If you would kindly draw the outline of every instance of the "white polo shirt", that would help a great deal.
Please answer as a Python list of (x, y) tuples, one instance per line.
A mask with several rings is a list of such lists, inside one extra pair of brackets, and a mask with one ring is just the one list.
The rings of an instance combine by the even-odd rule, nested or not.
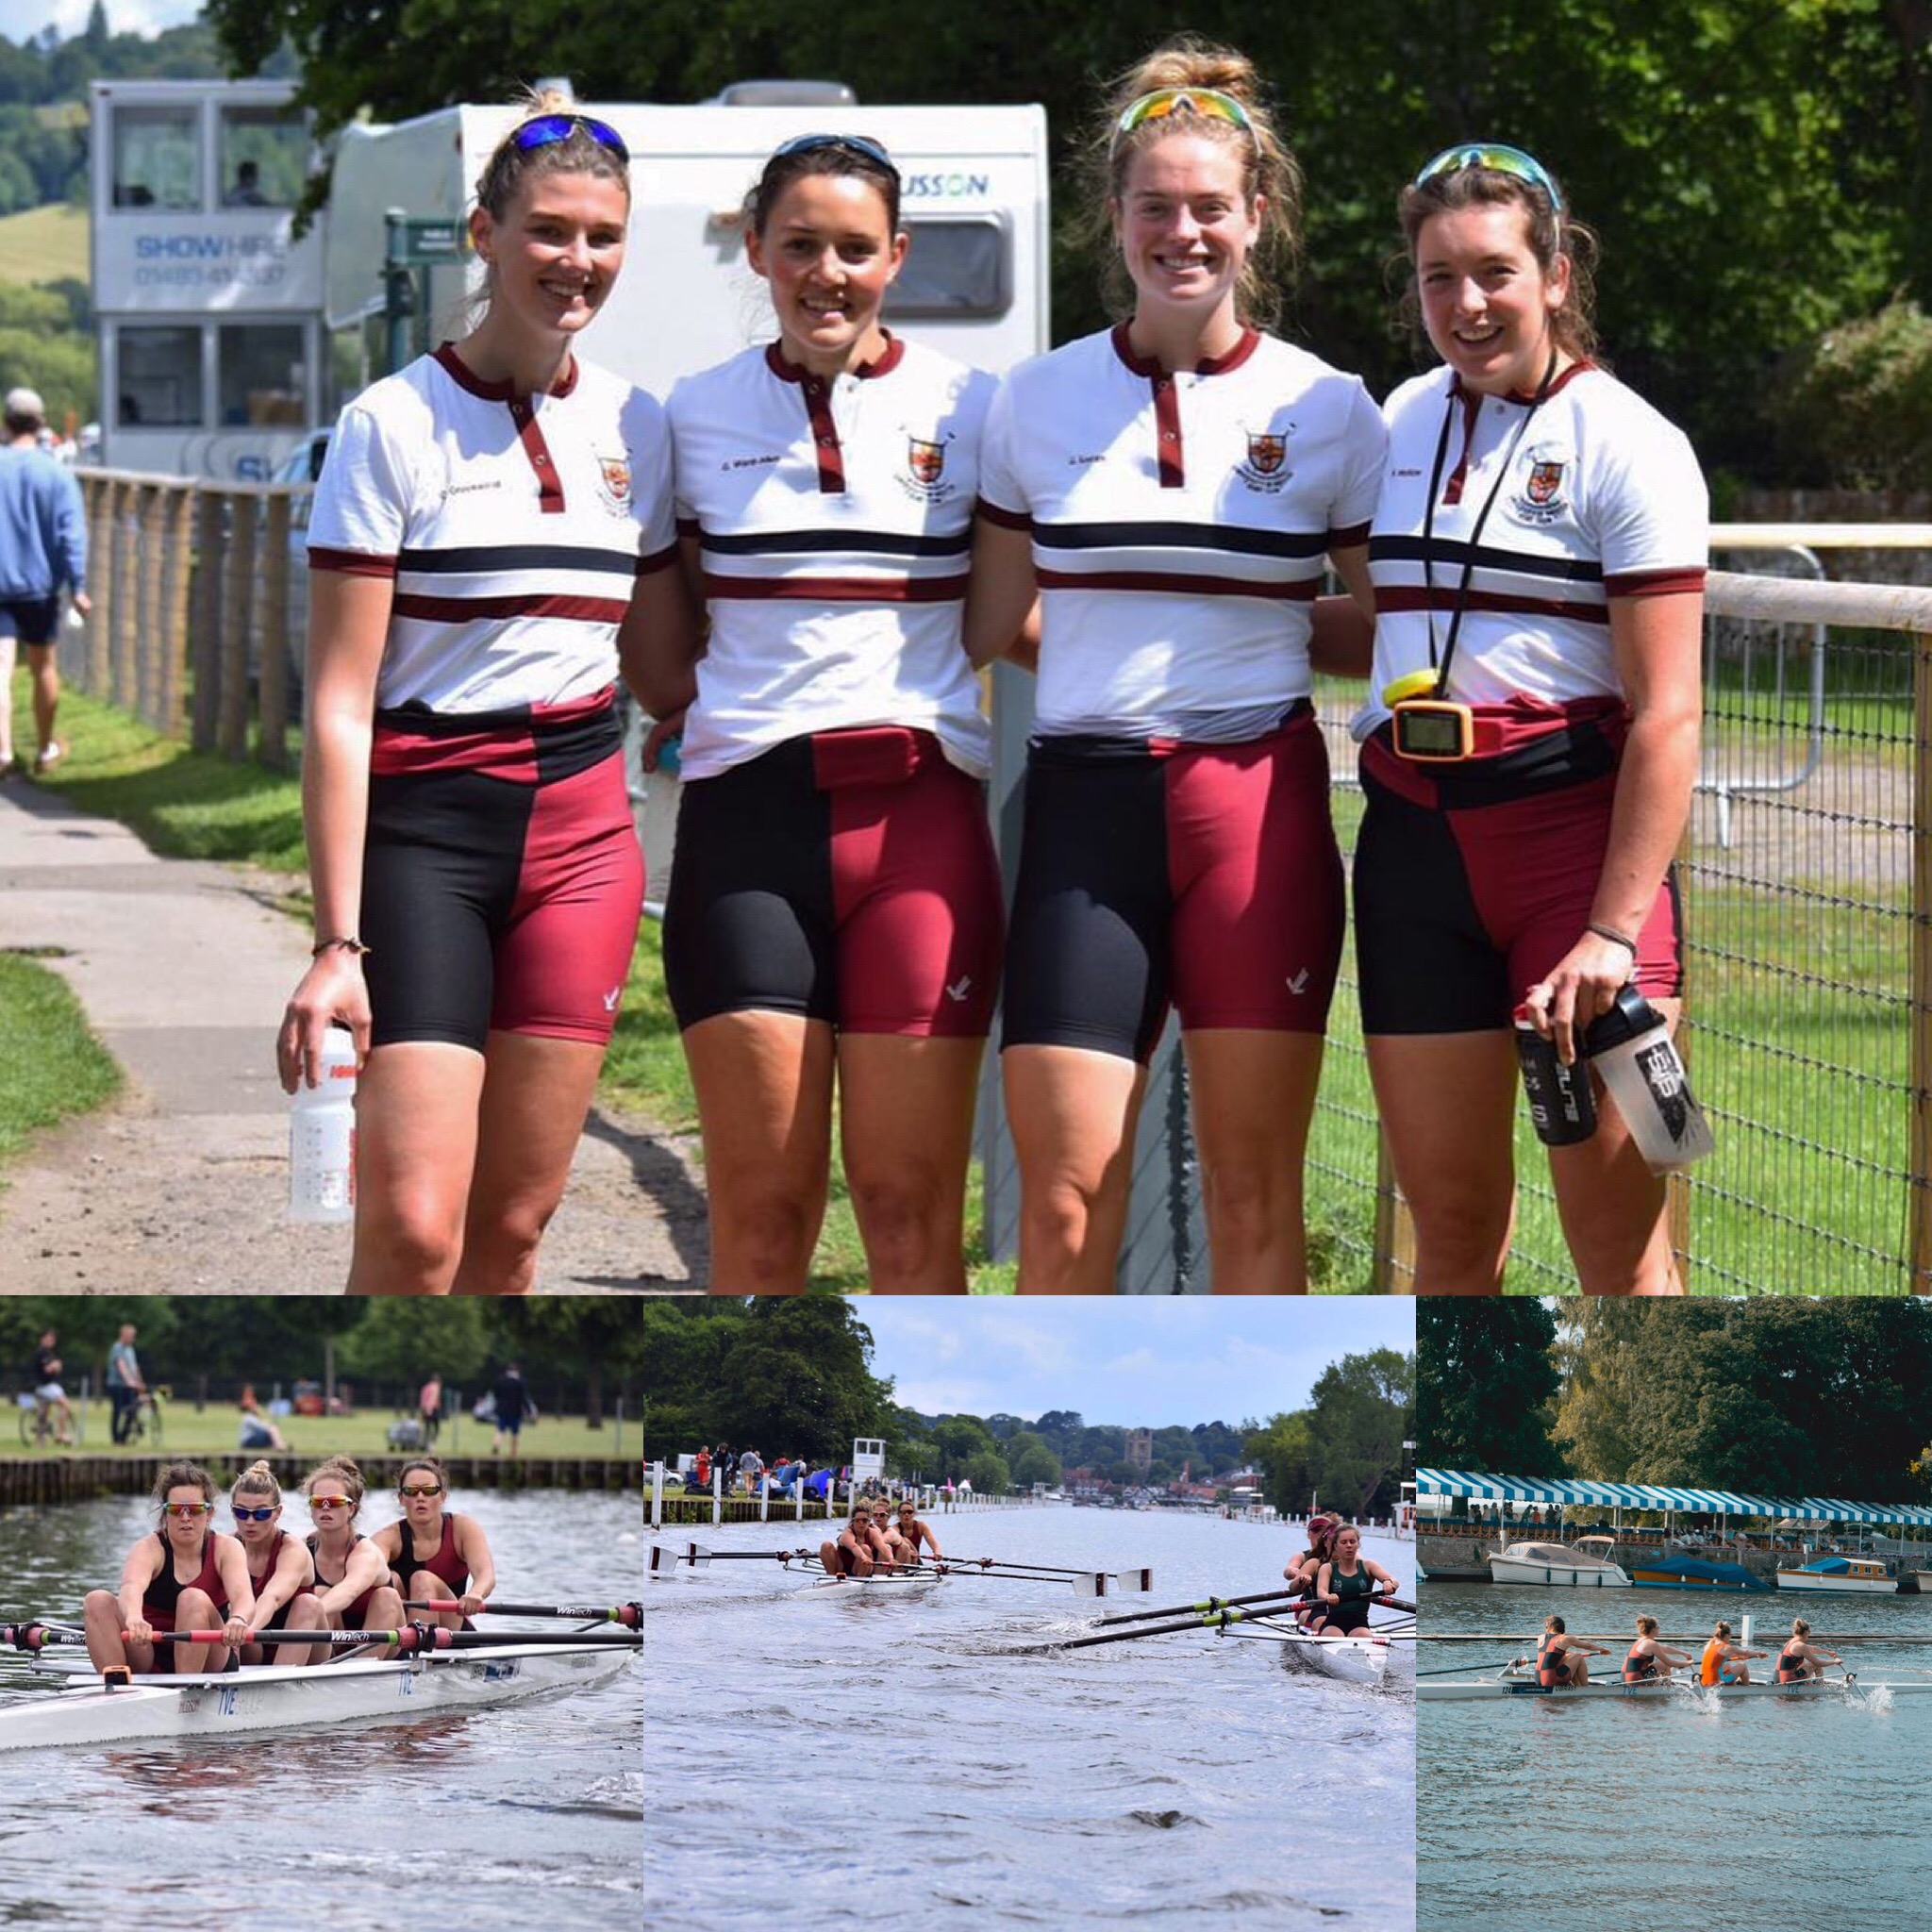
[(1206, 713), (1249, 711), (1308, 695), (1310, 611), (1329, 549), (1362, 543), (1374, 509), (1386, 437), (1379, 414), (1359, 380), (1279, 340), (1248, 330), (1234, 351), (1191, 372), (1171, 373), (1134, 356), (1124, 326), (1075, 341), (1018, 367), (1005, 378), (989, 421), (981, 487), (983, 514), (1029, 532), (1043, 610), (1036, 709), (1041, 734), (1166, 735)]
[(993, 379), (925, 348), (894, 339), (875, 363), (828, 381), (789, 363), (774, 345), (751, 349), (677, 384), (670, 396), (679, 533), (699, 540), (711, 631), (684, 732), (682, 769), (687, 779), (713, 776), (784, 741), (820, 730), (891, 723), (931, 729), (955, 763), (981, 777), (989, 769), (990, 731), (961, 637), (981, 434)]
[(559, 706), (602, 692), (617, 676), (616, 634), (639, 575), (675, 564), (669, 435), (661, 407), (647, 393), (597, 367), (575, 360), (555, 392), (526, 398), (475, 377), (448, 344), (361, 392), (342, 413), (317, 486), (308, 538), (310, 568), (390, 577), (396, 585), (376, 696), (381, 710), (415, 704), (448, 715)]
[[(1370, 697), (1353, 724), (1359, 739), (1389, 715), (1379, 694), (1396, 677), (1430, 668), (1430, 618), (1440, 661), (1458, 600), (1464, 608), (1449, 671), (1449, 695), (1474, 706), (1500, 706), (1523, 695), (1550, 705), (1624, 693), (1610, 644), (1610, 599), (1701, 589), (1707, 558), (1709, 504), (1700, 467), (1686, 436), (1602, 368), (1580, 362), (1566, 370), (1533, 411), (1527, 398), (1466, 393), (1446, 366), (1404, 384), (1385, 405), (1391, 434), (1387, 475), (1374, 522), (1370, 556), (1378, 614)], [(1424, 541), (1428, 491), (1441, 452), (1427, 568)], [(1495, 499), (1473, 554), (1471, 533), (1492, 491)]]

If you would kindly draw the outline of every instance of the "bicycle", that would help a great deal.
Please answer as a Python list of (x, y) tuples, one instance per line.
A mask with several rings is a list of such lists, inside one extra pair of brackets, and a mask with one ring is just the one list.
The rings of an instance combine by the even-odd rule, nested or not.
[(129, 1416), (122, 1445), (130, 1448), (144, 1441), (157, 1451), (162, 1446), (161, 1407), (158, 1391), (143, 1390), (139, 1394)]
[(54, 1404), (37, 1393), (22, 1393), (18, 1398), (20, 1437), (24, 1447), (33, 1451), (47, 1446), (73, 1447), (72, 1439), (60, 1436), (58, 1432)]

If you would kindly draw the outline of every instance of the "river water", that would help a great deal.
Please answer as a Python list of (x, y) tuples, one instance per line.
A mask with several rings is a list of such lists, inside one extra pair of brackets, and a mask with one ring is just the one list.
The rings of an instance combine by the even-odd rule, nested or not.
[[(1654, 1701), (1432, 1703), (1419, 1707), (1419, 1920), (1424, 1932), (1619, 1932), (1635, 1925), (1671, 1928), (1715, 1924), (1776, 1927), (1778, 1932), (1922, 1932), (1932, 1924), (1932, 1818), (1924, 1769), (1932, 1753), (1932, 1695), (1719, 1701), (1687, 1691)], [(1899, 1643), (1848, 1645), (1843, 1654), (1868, 1680), (1926, 1680), (1932, 1674), (1932, 1598), (1560, 1589), (1425, 1583), (1423, 1627), (1432, 1632), (1517, 1632), (1517, 1644), (1422, 1644), (1418, 1670), (1477, 1678), (1532, 1649), (1545, 1615), (1558, 1611), (1575, 1635), (1630, 1632), (1639, 1610), (1657, 1615), (1664, 1635), (1708, 1635), (1713, 1621), (1754, 1618), (1753, 1648), (1775, 1651), (1796, 1615), (1807, 1618), (1826, 1649), (1830, 1633), (1897, 1636)], [(1591, 1659), (1592, 1676), (1616, 1676), (1629, 1640), (1620, 1637), (1612, 1657)]]
[[(1413, 1925), (1414, 1704), (1401, 1690), (1367, 1690), (1288, 1670), (1275, 1643), (1196, 1631), (1074, 1652), (1022, 1655), (1024, 1645), (1078, 1632), (1100, 1606), (1047, 1583), (960, 1579), (894, 1601), (802, 1599), (800, 1573), (738, 1560), (646, 1587), (646, 1743), (651, 1785), (644, 1857), (646, 1923), (685, 1928), (801, 1927), (876, 1916), (901, 1928), (965, 1924), (1160, 1928), (1214, 1925), (1397, 1932)], [(1156, 1584), (1145, 1608), (1268, 1589), (1304, 1541), (1291, 1528), (1190, 1515), (1053, 1507), (928, 1516), (948, 1554), (1108, 1570), (1152, 1565)], [(821, 1541), (823, 1524), (665, 1530), (664, 1544), (770, 1550)], [(1410, 1586), (1413, 1545), (1369, 1541), (1365, 1551)]]
[[(592, 1690), (420, 1721), (240, 1738), (219, 1742), (0, 1753), (0, 1924), (40, 1928), (145, 1924), (253, 1931), (309, 1922), (334, 1932), (380, 1932), (430, 1924), (477, 1932), (525, 1932), (532, 1924), (637, 1932), (638, 1857), (644, 1793), (636, 1669)], [(454, 1506), (480, 1521), (495, 1553), (506, 1593), (526, 1601), (620, 1602), (636, 1595), (641, 1568), (637, 1495), (459, 1493)], [(29, 1613), (76, 1620), (86, 1589), (114, 1586), (127, 1549), (153, 1523), (143, 1502), (121, 1497), (71, 1507), (0, 1512), (0, 1623)], [(51, 1694), (18, 1659), (0, 1666), (0, 1699)], [(394, 1506), (373, 1497), (362, 1512), (365, 1531), (390, 1520)], [(284, 1527), (306, 1534), (308, 1522), (297, 1500), (285, 1510)]]

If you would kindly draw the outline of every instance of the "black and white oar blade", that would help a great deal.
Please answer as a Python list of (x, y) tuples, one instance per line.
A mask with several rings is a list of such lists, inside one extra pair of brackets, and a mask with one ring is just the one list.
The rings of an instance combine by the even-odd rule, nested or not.
[(1110, 1573), (1091, 1572), (1075, 1574), (1069, 1578), (1075, 1595), (1095, 1598), (1110, 1596), (1117, 1593), (1120, 1586), (1118, 1577)]

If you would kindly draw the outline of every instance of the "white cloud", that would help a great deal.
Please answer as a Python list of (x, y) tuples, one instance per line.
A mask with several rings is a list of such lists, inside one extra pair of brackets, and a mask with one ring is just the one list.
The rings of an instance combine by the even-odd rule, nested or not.
[(1089, 1423), (1159, 1425), (1260, 1418), (1306, 1405), (1315, 1379), (1343, 1355), (1381, 1347), (1414, 1348), (1414, 1303), (1403, 1299), (1310, 1298), (1121, 1297), (1013, 1300), (977, 1297), (964, 1303), (912, 1305), (869, 1299), (859, 1311), (875, 1339), (874, 1372), (894, 1378), (896, 1400), (923, 1411), (1012, 1412), (1031, 1419), (1050, 1408), (1076, 1409)]
[[(0, 0), (0, 33), (17, 42), (35, 36), (51, 24), (66, 39), (85, 29), (92, 0)], [(202, 0), (107, 0), (107, 16), (110, 32), (148, 35), (193, 21), (202, 10)]]

